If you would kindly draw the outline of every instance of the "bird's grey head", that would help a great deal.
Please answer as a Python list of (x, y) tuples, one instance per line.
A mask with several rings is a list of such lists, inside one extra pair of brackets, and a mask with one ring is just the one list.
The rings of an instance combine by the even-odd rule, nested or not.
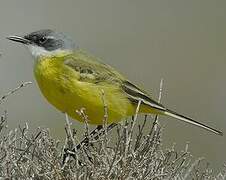
[(20, 36), (9, 36), (8, 39), (14, 41), (19, 42), (26, 45), (29, 49), (34, 57), (46, 56), (50, 56), (55, 55), (61, 53), (65, 53), (72, 52), (76, 47), (75, 43), (67, 36), (65, 34), (61, 33), (48, 29), (43, 29), (45, 30), (41, 30), (30, 33), (22, 37)]

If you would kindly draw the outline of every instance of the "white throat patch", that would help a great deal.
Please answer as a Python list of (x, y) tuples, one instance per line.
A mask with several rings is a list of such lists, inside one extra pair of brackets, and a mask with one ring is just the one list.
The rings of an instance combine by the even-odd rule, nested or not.
[(49, 57), (54, 56), (55, 56), (55, 55), (63, 53), (64, 54), (71, 53), (71, 50), (66, 51), (66, 50), (59, 49), (51, 51), (49, 51), (45, 49), (42, 47), (34, 45), (29, 45), (27, 46), (32, 55), (35, 59), (40, 57), (42, 56), (46, 57), (51, 56)]

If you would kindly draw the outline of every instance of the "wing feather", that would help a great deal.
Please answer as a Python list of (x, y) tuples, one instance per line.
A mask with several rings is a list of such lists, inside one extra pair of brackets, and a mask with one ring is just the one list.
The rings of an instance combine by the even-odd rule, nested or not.
[(100, 62), (97, 58), (90, 56), (85, 53), (80, 51), (79, 53), (74, 53), (73, 56), (69, 56), (65, 59), (64, 64), (72, 68), (77, 72), (78, 72), (80, 76), (79, 80), (82, 81), (87, 82), (91, 82), (96, 84), (101, 83), (104, 81), (106, 83), (114, 84), (120, 87), (122, 91), (128, 98), (132, 103), (137, 103), (140, 99), (144, 105), (145, 104), (153, 108), (154, 108), (165, 111), (166, 109), (164, 106), (155, 101), (149, 97), (148, 93), (147, 93), (137, 86), (127, 80), (119, 73), (110, 66)]
[(88, 55), (86, 53), (82, 52), (79, 51), (79, 53), (75, 53), (66, 57), (64, 63), (66, 65), (74, 70), (79, 73), (80, 77), (79, 81), (83, 81), (96, 83), (100, 83), (104, 81), (107, 83), (111, 83), (121, 81), (123, 78), (124, 77), (110, 66), (100, 62), (99, 59), (96, 58)]
[(141, 100), (143, 104), (145, 104), (153, 108), (154, 108), (164, 111), (167, 109), (162, 105), (156, 101), (150, 98), (148, 94), (144, 91), (135, 85), (128, 81), (124, 81), (122, 85), (123, 90), (125, 91), (131, 100), (132, 101), (138, 103), (139, 100)]
[(222, 135), (222, 132), (200, 123), (192, 119), (179, 114), (175, 112), (165, 108), (164, 106), (157, 102), (152, 99), (147, 93), (137, 86), (130, 82), (126, 79), (119, 73), (109, 66), (100, 62), (97, 58), (90, 56), (85, 53), (79, 51), (79, 52), (73, 54), (65, 58), (64, 64), (72, 69), (78, 73), (80, 77), (79, 80), (83, 82), (87, 82), (96, 84), (101, 83), (107, 83), (118, 86), (131, 102), (132, 103), (136, 104), (141, 100), (142, 103), (151, 107), (159, 110), (163, 112), (164, 114), (186, 122), (203, 128), (217, 134)]

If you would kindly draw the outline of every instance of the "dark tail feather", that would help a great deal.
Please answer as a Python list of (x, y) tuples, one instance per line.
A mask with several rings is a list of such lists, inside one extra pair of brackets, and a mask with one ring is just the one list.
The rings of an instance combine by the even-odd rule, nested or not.
[(223, 133), (222, 132), (208, 126), (196, 121), (192, 119), (179, 114), (175, 112), (168, 109), (163, 113), (166, 115), (177, 119), (183, 121), (187, 123), (192, 124), (196, 126), (200, 127), (204, 129), (214, 133), (218, 135), (221, 135), (222, 137)]

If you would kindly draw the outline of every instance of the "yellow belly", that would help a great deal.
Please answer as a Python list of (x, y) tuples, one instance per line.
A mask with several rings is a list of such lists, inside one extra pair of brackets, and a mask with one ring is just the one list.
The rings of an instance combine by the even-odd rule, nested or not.
[(135, 112), (136, 107), (130, 102), (122, 91), (119, 87), (108, 84), (95, 84), (88, 82), (84, 82), (78, 81), (78, 77), (74, 71), (64, 65), (62, 60), (58, 56), (57, 60), (53, 58), (46, 59), (42, 59), (37, 62), (34, 67), (34, 73), (38, 84), (43, 94), (48, 101), (54, 106), (61, 111), (66, 113), (73, 118), (80, 121), (85, 122), (81, 117), (76, 111), (82, 109), (80, 108), (85, 108), (85, 112), (88, 116), (89, 123), (94, 124), (102, 124), (104, 115), (104, 106), (103, 102), (102, 89), (104, 92), (104, 101), (106, 102), (108, 113), (108, 123), (117, 122), (126, 117), (133, 115)]

